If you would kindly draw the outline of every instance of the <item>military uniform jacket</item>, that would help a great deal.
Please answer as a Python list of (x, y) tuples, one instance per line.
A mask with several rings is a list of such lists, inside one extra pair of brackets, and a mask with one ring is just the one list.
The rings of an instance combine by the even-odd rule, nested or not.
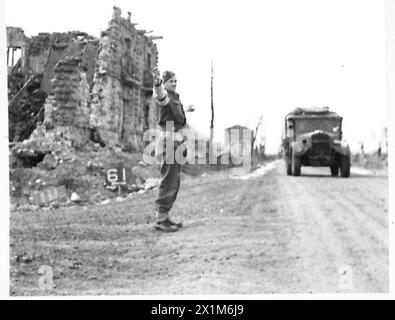
[(161, 84), (155, 87), (154, 88), (156, 95), (155, 99), (159, 107), (159, 119), (158, 123), (162, 130), (166, 130), (166, 122), (170, 121), (174, 122), (174, 131), (178, 131), (184, 127), (186, 123), (186, 118), (182, 103), (181, 102), (178, 93), (164, 90), (163, 85)]

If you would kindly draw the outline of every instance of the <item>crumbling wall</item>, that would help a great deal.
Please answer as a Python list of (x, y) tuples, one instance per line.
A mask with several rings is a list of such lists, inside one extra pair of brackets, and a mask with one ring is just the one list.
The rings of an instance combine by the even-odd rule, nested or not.
[(92, 87), (93, 81), (93, 76), (95, 69), (95, 62), (97, 54), (98, 44), (98, 40), (91, 36), (83, 32), (77, 31), (73, 31), (65, 33), (41, 33), (31, 38), (26, 37), (22, 29), (13, 27), (7, 27), (7, 47), (9, 50), (13, 48), (21, 48), (21, 62), (18, 70), (9, 69), (9, 73), (18, 71), (24, 74), (25, 78), (29, 78), (32, 75), (43, 74), (42, 90), (49, 94), (50, 82), (54, 75), (54, 68), (57, 62), (67, 57), (79, 57), (83, 61), (82, 65), (86, 70), (88, 74), (88, 80)]
[(155, 128), (157, 124), (159, 112), (157, 106), (155, 102), (152, 97), (153, 80), (151, 72), (153, 66), (157, 66), (158, 60), (158, 53), (156, 44), (148, 37), (142, 37), (144, 52), (141, 56), (143, 68), (142, 73), (143, 82), (142, 91), (142, 104), (145, 109), (145, 116), (147, 120), (145, 123), (145, 130), (149, 128)]
[(89, 120), (90, 113), (89, 100), (89, 86), (85, 72), (82, 72), (80, 66), (81, 59), (76, 57), (67, 57), (66, 59), (59, 61), (54, 69), (55, 76), (51, 82), (51, 94), (47, 99), (45, 105), (45, 113), (44, 124), (47, 130), (55, 130), (55, 135), (71, 141), (75, 145), (83, 145), (90, 139)]
[[(63, 80), (69, 81), (65, 90), (69, 90), (70, 82), (74, 82), (75, 88), (79, 87), (86, 91), (86, 86), (79, 86), (80, 79), (76, 76), (68, 77), (71, 70), (62, 75), (57, 65), (60, 61), (60, 70), (69, 63), (71, 58), (79, 59), (78, 67), (74, 72), (79, 75), (81, 71), (86, 74), (85, 79), (93, 86), (93, 77), (98, 46), (97, 39), (82, 32), (75, 31), (64, 33), (42, 33), (31, 38), (24, 37), (25, 51), (21, 58), (24, 62), (24, 69), (13, 70), (8, 74), (9, 96), (9, 121), (10, 125), (9, 136), (10, 141), (20, 141), (28, 138), (36, 126), (44, 120), (44, 107), (46, 110), (45, 124), (54, 127), (60, 125), (64, 128), (57, 131), (67, 131), (66, 135), (71, 139), (70, 133), (75, 130), (77, 145), (82, 140), (80, 134), (82, 122), (85, 129), (89, 123), (89, 111), (88, 117), (80, 118), (79, 113), (82, 109), (84, 114), (89, 110), (89, 86), (87, 92), (81, 92), (77, 90), (74, 94), (83, 107), (75, 110), (69, 107), (69, 112), (65, 111), (70, 101), (66, 101), (65, 109), (57, 107), (62, 104), (54, 90), (59, 91)], [(8, 46), (21, 45), (21, 36), (17, 37), (12, 35), (20, 28), (7, 28)], [(33, 86), (29, 82), (31, 77), (35, 79), (40, 79), (40, 82), (34, 81), (35, 91), (25, 89)], [(60, 110), (64, 110), (55, 119), (51, 119), (53, 109), (57, 110), (54, 115)], [(78, 129), (64, 129), (68, 125), (78, 125)], [(65, 116), (62, 126), (59, 122), (59, 118)], [(55, 84), (60, 81), (54, 89), (51, 84), (53, 80)], [(24, 83), (29, 83), (29, 87), (24, 88)], [(45, 100), (48, 94), (52, 95)], [(23, 34), (23, 30), (17, 34)], [(18, 93), (21, 89), (25, 91)], [(27, 117), (25, 110), (29, 113)], [(19, 39), (17, 43), (15, 39)]]
[(69, 38), (68, 34), (56, 33), (57, 34), (44, 33), (40, 33), (36, 36), (34, 36), (30, 39), (25, 58), (28, 70), (26, 72), (33, 74), (44, 74), (45, 70), (48, 59), (51, 52), (51, 48), (54, 42), (58, 42), (62, 41), (68, 42)]
[(60, 45), (59, 44), (60, 39), (53, 39), (50, 47), (43, 53), (41, 55), (45, 61), (42, 66), (41, 72), (44, 74), (43, 78), (42, 87), (45, 92), (50, 93), (50, 88), (51, 80), (53, 79), (54, 75), (55, 66), (57, 62), (66, 58), (67, 52), (67, 48), (69, 39), (68, 38), (66, 44)]
[[(81, 58), (81, 65), (87, 73), (91, 84), (93, 83), (93, 76), (95, 68), (95, 63), (98, 47), (97, 39), (83, 32), (73, 31), (74, 32), (62, 33), (56, 33), (51, 35), (41, 34), (41, 40), (38, 39), (32, 42), (28, 49), (37, 48), (32, 52), (36, 52), (33, 57), (29, 56), (29, 66), (31, 66), (33, 73), (39, 72), (44, 74), (42, 86), (42, 90), (49, 93), (50, 89), (50, 83), (54, 76), (54, 70), (57, 62), (66, 58), (67, 57)], [(37, 44), (41, 42), (41, 46)]]
[(107, 30), (103, 31), (100, 41), (91, 102), (91, 124), (95, 129), (101, 140), (108, 145), (120, 145), (133, 150), (143, 150), (143, 134), (148, 122), (151, 127), (156, 126), (157, 118), (156, 106), (151, 102), (152, 90), (152, 81), (150, 77), (151, 67), (157, 65), (157, 49), (154, 43), (144, 35), (144, 31), (137, 30), (131, 20), (130, 12), (127, 18), (121, 18), (121, 9), (114, 7), (113, 17), (109, 23)]
[[(22, 58), (25, 56), (26, 48), (29, 39), (25, 35), (23, 29), (16, 27), (6, 27), (7, 41), (7, 65), (9, 73), (15, 69), (19, 70), (20, 69), (24, 69), (25, 65), (25, 60)], [(22, 51), (20, 53), (21, 57), (19, 61), (15, 61), (15, 51), (19, 49)]]
[(7, 46), (12, 47), (22, 47), (25, 45), (26, 39), (27, 38), (24, 33), (23, 29), (18, 27), (6, 27), (7, 35)]
[(99, 40), (97, 39), (87, 39), (82, 42), (83, 46), (84, 45), (84, 41), (86, 41), (81, 58), (81, 66), (84, 71), (85, 69), (87, 80), (89, 85), (90, 91), (93, 87), (93, 82), (95, 71), (96, 63), (96, 59), (98, 54), (99, 44)]
[(103, 32), (99, 44), (98, 54), (92, 92), (91, 109), (90, 123), (95, 129), (101, 140), (107, 144), (118, 144), (122, 126), (121, 122), (123, 106), (122, 99), (121, 70), (121, 65), (120, 63), (122, 54), (121, 50), (120, 29), (116, 20), (113, 18), (110, 22), (107, 30)]

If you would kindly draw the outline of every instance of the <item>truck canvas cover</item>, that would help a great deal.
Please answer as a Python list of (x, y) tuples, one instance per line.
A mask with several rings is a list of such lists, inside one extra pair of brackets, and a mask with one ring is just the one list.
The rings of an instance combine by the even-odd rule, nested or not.
[(329, 107), (325, 106), (323, 107), (317, 107), (301, 108), (299, 107), (294, 109), (294, 110), (287, 114), (286, 118), (300, 117), (309, 116), (309, 117), (314, 116), (336, 117), (341, 118), (337, 113), (330, 111), (329, 112)]

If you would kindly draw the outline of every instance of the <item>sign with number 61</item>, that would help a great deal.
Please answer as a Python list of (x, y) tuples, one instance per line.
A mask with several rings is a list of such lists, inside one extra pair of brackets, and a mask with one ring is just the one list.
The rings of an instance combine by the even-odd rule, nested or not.
[(127, 183), (126, 168), (122, 167), (118, 167), (120, 168), (112, 168), (107, 170), (106, 178), (106, 182), (111, 185), (126, 185)]

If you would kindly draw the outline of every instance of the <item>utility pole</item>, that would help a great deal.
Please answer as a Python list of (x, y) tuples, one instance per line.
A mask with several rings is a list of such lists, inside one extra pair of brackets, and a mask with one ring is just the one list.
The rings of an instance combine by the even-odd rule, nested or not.
[(212, 162), (213, 150), (213, 146), (214, 128), (214, 110), (213, 91), (213, 62), (211, 59), (211, 116), (210, 131), (209, 150), (209, 157), (210, 165)]
[(214, 109), (213, 92), (213, 61), (211, 61), (211, 116), (210, 133), (210, 141), (212, 144), (213, 138), (214, 120)]

